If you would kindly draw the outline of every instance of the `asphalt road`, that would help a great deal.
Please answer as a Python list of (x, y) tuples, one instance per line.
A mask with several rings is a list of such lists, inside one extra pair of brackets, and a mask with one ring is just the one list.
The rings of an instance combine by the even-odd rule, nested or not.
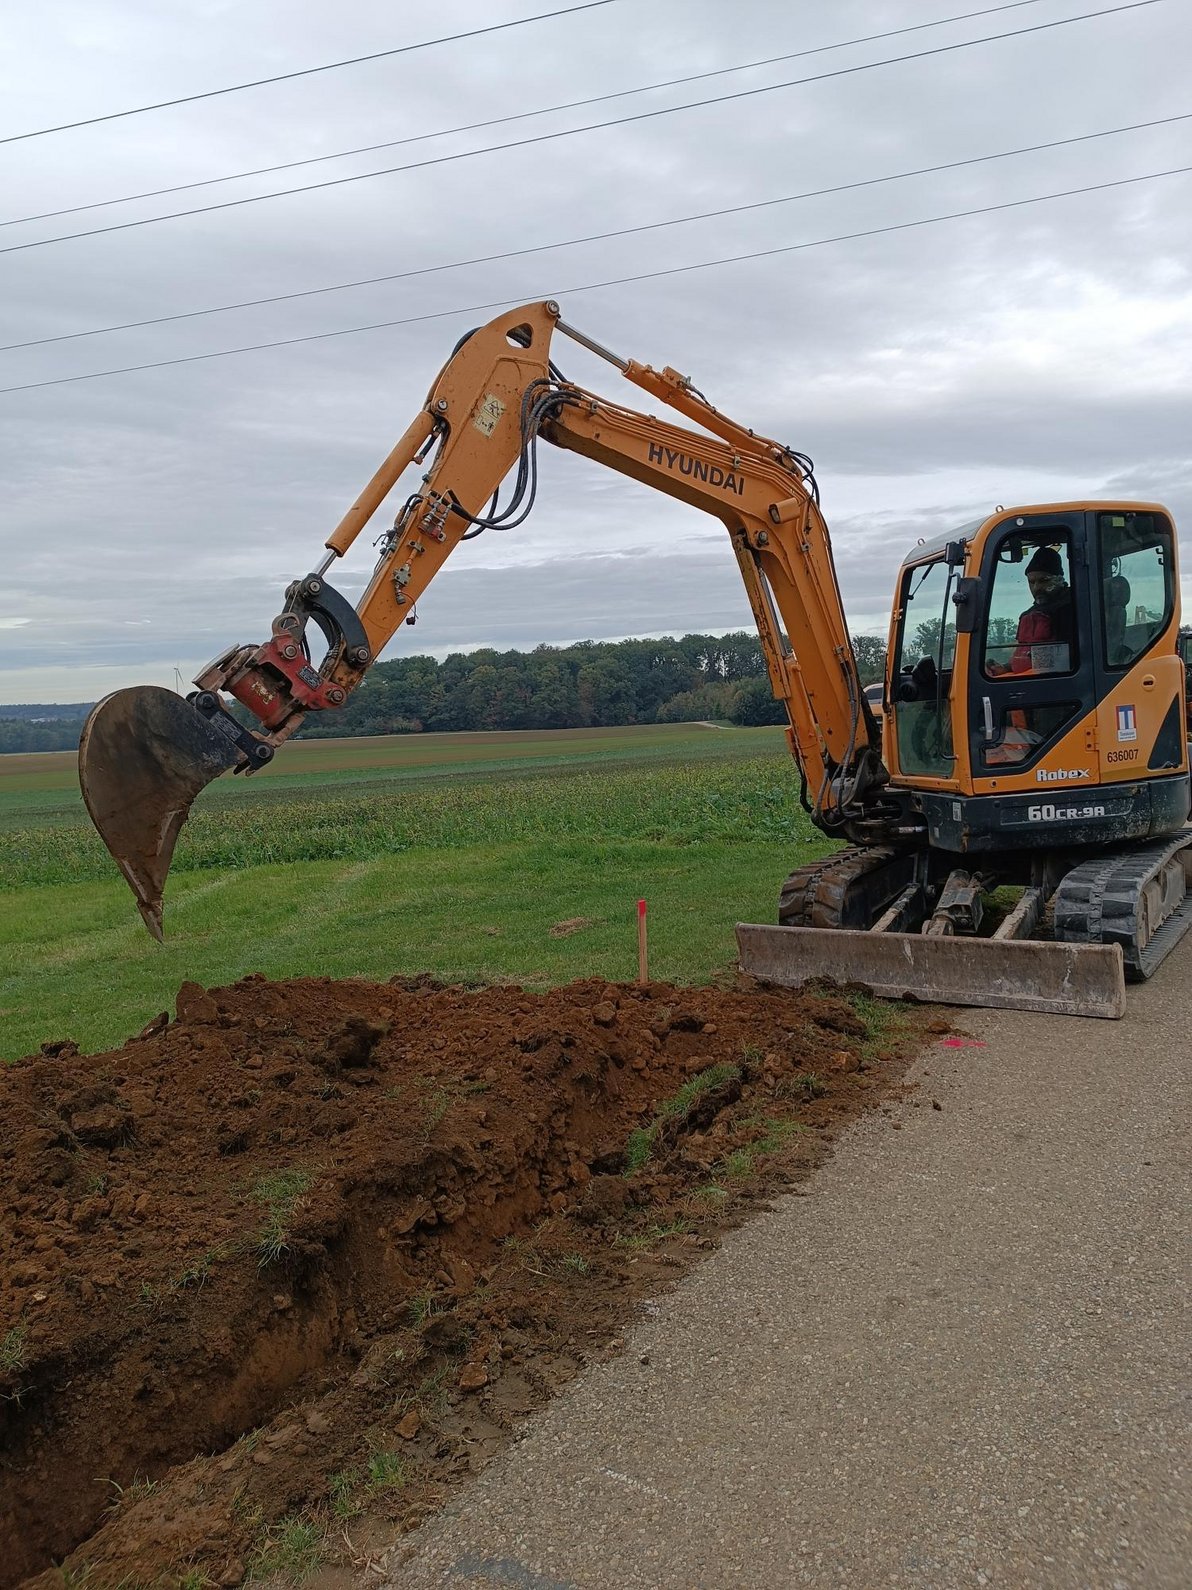
[(809, 1185), (748, 1225), (633, 1328), (623, 1356), (586, 1374), (441, 1515), (390, 1553), (385, 1584), (393, 1590), (738, 1590), (806, 1585), (1184, 1590), (1192, 1584), (1192, 1497), (1189, 1485), (1189, 1342), (1184, 1321), (1189, 1278), (1188, 1115), (1192, 943), (1184, 943), (1151, 985), (1133, 991), (1122, 1023), (966, 1011), (957, 1018), (982, 1046), (933, 1045), (911, 1074), (918, 1088), (892, 1115), (863, 1119)]

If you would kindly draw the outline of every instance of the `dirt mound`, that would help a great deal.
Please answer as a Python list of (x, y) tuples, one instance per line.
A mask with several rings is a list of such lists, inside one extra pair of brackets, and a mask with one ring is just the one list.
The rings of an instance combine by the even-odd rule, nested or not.
[(900, 1074), (899, 1045), (874, 1036), (869, 1005), (745, 986), (732, 991), (582, 983), (536, 995), (515, 987), (466, 990), (408, 978), (389, 984), (248, 978), (227, 989), (181, 988), (174, 1020), (164, 1014), (118, 1051), (89, 1057), (63, 1041), (0, 1073), (0, 1204), (0, 1590), (70, 1559), (38, 1585), (213, 1584), (302, 1571), (326, 1555), (332, 1528), (343, 1560), (433, 1507), (453, 1478), (484, 1465), (519, 1418), (613, 1342), (633, 1303), (707, 1248), (772, 1166), (786, 1178), (806, 1171), (840, 1122), (875, 1099)]

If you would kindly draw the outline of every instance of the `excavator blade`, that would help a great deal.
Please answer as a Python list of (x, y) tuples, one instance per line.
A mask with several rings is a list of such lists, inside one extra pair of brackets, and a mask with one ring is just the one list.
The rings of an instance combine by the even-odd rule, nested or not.
[(242, 759), (238, 750), (184, 699), (163, 688), (143, 686), (116, 691), (97, 704), (86, 721), (79, 745), (79, 776), (83, 798), (95, 826), (132, 889), (141, 915), (153, 938), (162, 941), (163, 890), (178, 834), (199, 791)]
[(882, 996), (949, 1005), (1002, 1008), (1116, 1019), (1125, 1014), (1125, 986), (1122, 951), (1117, 944), (1091, 944), (930, 936), (910, 933), (737, 924), (740, 969), (762, 980), (793, 987), (818, 979), (860, 983)]

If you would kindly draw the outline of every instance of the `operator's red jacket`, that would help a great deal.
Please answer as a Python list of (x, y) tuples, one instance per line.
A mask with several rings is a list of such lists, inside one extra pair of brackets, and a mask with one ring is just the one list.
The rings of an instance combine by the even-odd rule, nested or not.
[(1032, 671), (1031, 645), (1059, 643), (1069, 640), (1068, 625), (1063, 620), (1071, 615), (1070, 605), (1066, 603), (1049, 608), (1034, 605), (1021, 614), (1016, 633), (1016, 645), (1008, 670), (1013, 673), (1023, 673)]

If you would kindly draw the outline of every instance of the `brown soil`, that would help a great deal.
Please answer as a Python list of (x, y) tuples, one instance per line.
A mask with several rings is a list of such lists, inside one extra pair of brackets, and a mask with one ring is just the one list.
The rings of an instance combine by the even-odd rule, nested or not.
[(121, 1049), (92, 1057), (55, 1043), (0, 1074), (0, 1570), (0, 1590), (35, 1579), (38, 1589), (224, 1585), (312, 1568), (329, 1584), (436, 1506), (450, 1485), (488, 1462), (523, 1417), (591, 1361), (615, 1349), (637, 1302), (667, 1285), (767, 1190), (805, 1176), (842, 1124), (898, 1083), (915, 1018), (873, 1019), (874, 1006), (838, 995), (798, 996), (744, 982), (732, 990), (580, 983), (539, 995), (514, 988), (448, 989), (428, 980), (271, 982), (252, 976), (226, 989), (181, 988), (174, 1021), (163, 1015)]

